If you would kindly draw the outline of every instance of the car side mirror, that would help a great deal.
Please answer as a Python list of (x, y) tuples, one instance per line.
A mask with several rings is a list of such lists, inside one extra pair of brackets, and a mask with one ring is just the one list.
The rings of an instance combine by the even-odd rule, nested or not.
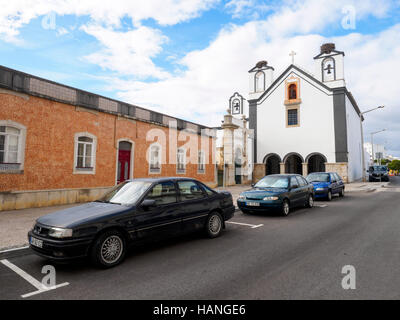
[(144, 208), (148, 208), (152, 207), (156, 205), (156, 201), (153, 199), (145, 199), (141, 204), (142, 207)]

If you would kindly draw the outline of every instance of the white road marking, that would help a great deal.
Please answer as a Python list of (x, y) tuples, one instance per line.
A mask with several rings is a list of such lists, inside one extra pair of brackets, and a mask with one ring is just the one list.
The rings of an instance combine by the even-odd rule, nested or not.
[(314, 204), (315, 208), (316, 207), (324, 208), (328, 206), (325, 204), (318, 205)]
[(264, 226), (263, 224), (257, 225), (255, 225), (243, 223), (236, 222), (226, 221), (226, 223), (234, 224), (239, 225), (248, 226), (252, 228), (253, 229), (258, 228)]
[(29, 246), (24, 246), (22, 247), (14, 248), (1, 251), (0, 250), (0, 254), (3, 253), (15, 251), (29, 248)]
[(56, 289), (70, 284), (67, 282), (55, 286), (49, 287), (48, 287), (37, 280), (23, 270), (21, 269), (17, 266), (13, 264), (6, 259), (2, 259), (4, 260), (0, 260), (0, 262), (9, 268), (20, 276), (28, 282), (38, 290), (27, 294), (21, 295), (22, 299), (28, 297), (48, 291)]

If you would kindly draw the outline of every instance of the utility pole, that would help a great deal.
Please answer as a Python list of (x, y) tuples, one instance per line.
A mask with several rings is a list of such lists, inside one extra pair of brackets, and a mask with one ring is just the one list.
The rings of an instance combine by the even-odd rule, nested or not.
[[(372, 151), (372, 155), (373, 165), (375, 164), (375, 160), (374, 147), (373, 136), (376, 134), (386, 131), (386, 129), (382, 129), (382, 130), (371, 133), (371, 137)], [(382, 178), (380, 175), (380, 182), (382, 182)]]
[[(366, 173), (365, 162), (364, 145), (364, 141), (363, 124), (364, 114), (368, 113), (375, 110), (384, 108), (384, 106), (379, 106), (377, 107), (360, 113), (360, 121), (361, 137), (361, 141), (362, 147), (361, 145), (362, 159), (362, 181), (365, 182), (366, 180)], [(372, 154), (373, 152), (373, 144), (372, 146)], [(374, 155), (373, 158), (374, 160)]]

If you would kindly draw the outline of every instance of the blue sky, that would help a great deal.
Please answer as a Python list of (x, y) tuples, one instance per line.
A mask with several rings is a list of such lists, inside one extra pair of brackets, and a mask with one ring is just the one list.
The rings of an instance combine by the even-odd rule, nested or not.
[[(378, 143), (385, 143), (392, 154), (400, 156), (399, 122), (400, 108), (393, 70), (400, 70), (400, 1), (344, 0), (331, 1), (311, 0), (260, 1), (252, 0), (162, 0), (134, 1), (116, 0), (109, 2), (67, 0), (41, 1), (16, 0), (12, 2), (0, 0), (0, 64), (12, 68), (86, 90), (132, 103), (208, 125), (219, 125), (231, 94), (238, 91), (246, 96), (248, 89), (247, 71), (259, 60), (264, 59), (275, 67), (276, 76), (290, 64), (289, 51), (297, 51), (296, 63), (312, 71), (312, 58), (322, 43), (332, 41), (346, 53), (346, 82), (362, 109), (381, 104), (388, 106), (384, 111), (370, 116), (365, 122), (367, 140), (369, 132), (387, 128), (386, 132), (376, 139)], [(355, 24), (351, 29), (342, 26), (349, 9), (354, 10)]]

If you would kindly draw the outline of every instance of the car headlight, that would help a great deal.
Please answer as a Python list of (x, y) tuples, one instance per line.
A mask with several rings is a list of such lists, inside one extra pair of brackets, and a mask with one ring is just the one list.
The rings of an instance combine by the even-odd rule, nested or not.
[(246, 200), (246, 197), (244, 195), (240, 195), (238, 198), (238, 200)]
[(316, 188), (316, 191), (323, 191), (327, 188)]
[(267, 201), (275, 201), (279, 199), (279, 197), (275, 197), (277, 196), (273, 197), (266, 197), (262, 200)]
[(48, 235), (52, 237), (59, 238), (73, 237), (72, 236), (72, 234), (73, 230), (71, 229), (59, 228), (53, 227), (51, 228), (50, 229)]

